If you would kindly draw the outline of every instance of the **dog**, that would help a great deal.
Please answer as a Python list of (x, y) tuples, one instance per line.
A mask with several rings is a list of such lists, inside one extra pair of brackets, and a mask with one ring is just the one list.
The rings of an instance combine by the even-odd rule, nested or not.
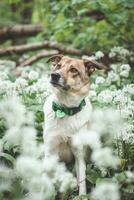
[(91, 104), (87, 96), (89, 92), (90, 87), (90, 83), (89, 79), (92, 73), (97, 69), (103, 69), (104, 67), (103, 65), (95, 61), (91, 60), (84, 60), (61, 55), (56, 55), (49, 58), (47, 62), (52, 62), (53, 67), (50, 80), (53, 90), (53, 94), (49, 96), (44, 105), (44, 111), (45, 119), (44, 132), (45, 154), (45, 158), (49, 157), (53, 155), (57, 155), (61, 161), (70, 162), (74, 156), (75, 160), (77, 180), (78, 185), (79, 189), (79, 195), (86, 194), (86, 165), (84, 157), (84, 149), (80, 149), (73, 146), (73, 137), (77, 134), (86, 130), (90, 130), (90, 122), (92, 110)]

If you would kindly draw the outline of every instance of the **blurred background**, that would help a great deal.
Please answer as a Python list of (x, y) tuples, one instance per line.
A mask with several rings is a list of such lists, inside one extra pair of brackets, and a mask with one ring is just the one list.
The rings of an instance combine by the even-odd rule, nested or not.
[[(44, 153), (43, 130), (45, 118), (43, 110), (43, 106), (46, 99), (52, 92), (49, 82), (50, 67), (46, 60), (49, 57), (58, 53), (74, 57), (90, 59), (96, 60), (103, 63), (107, 68), (106, 70), (96, 70), (94, 74), (90, 77), (90, 91), (88, 96), (94, 109), (93, 113), (90, 133), (88, 137), (84, 133), (80, 144), (89, 146), (91, 154), (87, 154), (87, 174), (86, 178), (87, 184), (88, 199), (93, 200), (134, 200), (134, 100), (134, 72), (133, 68), (134, 58), (133, 37), (134, 39), (134, 0), (0, 0), (0, 200), (83, 200), (78, 195), (78, 188), (75, 184), (75, 173), (73, 162), (69, 167), (70, 173), (56, 158), (48, 160), (48, 164), (44, 166)], [(102, 148), (97, 148), (99, 144)], [(63, 192), (63, 197), (59, 192)]]
[[(30, 53), (34, 50), (50, 48), (58, 49), (60, 52), (71, 53), (64, 50), (64, 47), (72, 47), (81, 51), (73, 54), (80, 55), (82, 51), (85, 54), (93, 54), (95, 51), (100, 50), (106, 53), (114, 46), (121, 46), (131, 51), (133, 48), (133, 41), (134, 35), (133, 24), (134, 4), (133, 0), (71, 0), (0, 0), (0, 44), (1, 48), (8, 47), (12, 45), (29, 44), (35, 44), (35, 47), (30, 46), (28, 50), (20, 46), (21, 50), (17, 53), (12, 48), (12, 52), (7, 49), (7, 51), (2, 52), (3, 49), (0, 49), (0, 56), (10, 55), (13, 59), (17, 59), (15, 55), (19, 53), (21, 54), (26, 52)], [(50, 43), (55, 40), (59, 44), (64, 45), (55, 47)], [(47, 40), (47, 44), (42, 44), (37, 42), (43, 42)], [(54, 51), (49, 54), (55, 53)]]

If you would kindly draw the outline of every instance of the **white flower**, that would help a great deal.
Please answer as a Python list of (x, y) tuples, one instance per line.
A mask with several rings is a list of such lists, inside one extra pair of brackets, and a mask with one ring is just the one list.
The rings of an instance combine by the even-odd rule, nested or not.
[(4, 138), (7, 142), (8, 140), (8, 144), (13, 145), (20, 145), (21, 138), (21, 134), (20, 127), (14, 126), (10, 128), (6, 131), (6, 134)]
[(61, 180), (60, 192), (64, 192), (68, 190), (66, 189), (70, 189), (76, 187), (76, 182), (77, 184), (76, 180), (71, 173), (67, 172), (66, 172), (64, 176), (63, 175), (61, 179), (60, 182)]
[(36, 132), (34, 128), (33, 127), (29, 127), (27, 126), (22, 128), (21, 129), (21, 147), (23, 155), (35, 156), (37, 152), (36, 139)]
[(130, 52), (126, 49), (122, 48), (124, 47), (117, 46), (116, 48), (116, 46), (112, 48), (110, 54), (109, 52), (109, 57), (112, 58), (116, 56), (120, 56), (118, 57), (121, 58), (123, 60), (125, 60), (123, 59), (130, 55)]
[(19, 126), (20, 126), (26, 121), (25, 116), (25, 112), (26, 112), (25, 108), (22, 104), (19, 98), (15, 96), (12, 97), (6, 100), (1, 101), (0, 108), (0, 114), (6, 119), (8, 127)]
[(127, 119), (130, 117), (133, 117), (134, 115), (133, 110), (129, 109), (129, 107), (123, 107), (125, 108), (121, 109), (121, 114), (122, 118)]
[(120, 76), (127, 78), (129, 76), (129, 72), (126, 70), (120, 72)]
[(7, 80), (8, 78), (8, 76), (6, 72), (4, 71), (5, 72), (0, 72), (0, 80)]
[(109, 90), (106, 90), (102, 91), (100, 94), (99, 92), (98, 98), (98, 102), (101, 103), (111, 103), (112, 99), (113, 99), (112, 92)]
[(112, 95), (113, 94), (115, 93), (113, 92), (117, 90), (117, 87), (114, 85), (112, 85), (108, 88), (112, 91)]
[(112, 58), (116, 56), (116, 53), (114, 52), (110, 52), (109, 54), (109, 58)]
[(2, 164), (1, 162), (0, 167), (0, 180), (1, 178), (0, 185), (0, 193), (3, 194), (1, 193), (7, 190), (11, 190), (12, 186), (12, 180), (14, 179), (15, 175), (14, 171), (10, 168), (7, 167), (3, 165)]
[(130, 69), (131, 69), (129, 64), (124, 64), (120, 66), (120, 71), (128, 71), (129, 73)]
[(0, 81), (0, 95), (2, 95), (6, 93), (8, 95), (12, 92), (14, 91), (14, 83), (10, 82), (12, 81), (6, 80), (2, 80), (4, 81)]
[(130, 143), (134, 141), (134, 136), (133, 132), (134, 128), (134, 125), (130, 123), (124, 123), (124, 124), (121, 129), (119, 133), (118, 131), (117, 138), (118, 138), (122, 140), (128, 142), (126, 143)]
[(74, 135), (73, 140), (73, 145), (78, 148), (81, 148), (83, 146), (88, 145), (93, 149), (99, 149), (101, 146), (100, 138), (98, 134), (94, 131), (89, 131), (91, 130), (87, 131), (86, 130), (84, 131), (83, 129), (83, 131), (76, 135)]
[(118, 200), (120, 199), (119, 190), (119, 186), (115, 183), (106, 182), (102, 182), (101, 184), (100, 182), (92, 192), (92, 198), (96, 200)]
[(97, 84), (92, 83), (90, 87), (92, 90), (96, 90), (98, 86)]
[(36, 84), (36, 86), (38, 90), (38, 92), (50, 92), (51, 90), (51, 86), (49, 82), (49, 79), (46, 77), (45, 77), (38, 79), (38, 80)]
[[(129, 56), (130, 55), (130, 52), (126, 49), (122, 47), (120, 47), (119, 53), (120, 52), (120, 55), (122, 55), (122, 56)], [(121, 50), (121, 51), (120, 51)]]
[(133, 182), (134, 180), (134, 173), (133, 173), (130, 171), (125, 171), (125, 173), (127, 177), (127, 182)]
[(38, 72), (34, 71), (30, 71), (29, 75), (28, 76), (29, 79), (32, 80), (37, 80), (39, 76)]
[(116, 168), (118, 163), (118, 159), (117, 157), (113, 155), (113, 153), (111, 149), (107, 147), (100, 149), (96, 149), (92, 154), (92, 159), (98, 167), (111, 167)]
[(39, 161), (33, 157), (27, 156), (21, 156), (17, 159), (16, 164), (16, 169), (18, 174), (23, 178), (27, 180), (27, 179), (38, 176), (42, 174), (43, 169), (41, 161)]
[(104, 53), (100, 51), (98, 51), (95, 53), (95, 57), (98, 59), (102, 58), (103, 56), (104, 58)]
[(99, 76), (98, 78), (97, 76), (95, 83), (98, 84), (102, 84), (106, 81), (105, 80), (103, 77)]
[(29, 194), (26, 196), (28, 197), (24, 199), (27, 200), (44, 200), (44, 199), (46, 200), (53, 199), (52, 197), (54, 196), (55, 192), (53, 184), (51, 180), (47, 175), (43, 173), (41, 176), (33, 177), (35, 176), (31, 177), (31, 179), (26, 183), (24, 184), (27, 185), (28, 191), (29, 189)]
[(111, 81), (111, 82), (115, 82), (119, 80), (119, 75), (118, 74), (113, 72), (114, 71), (110, 71), (108, 74), (108, 75), (107, 79)]
[(7, 167), (1, 163), (0, 166), (0, 176), (4, 178), (10, 179), (11, 177), (11, 180), (14, 176), (15, 175), (12, 169)]
[(27, 87), (25, 91), (27, 94), (31, 94), (36, 93), (38, 94), (38, 88), (36, 83), (33, 84)]
[(12, 61), (8, 60), (0, 60), (0, 69), (11, 68), (9, 69), (14, 69), (16, 67), (16, 63)]
[(96, 100), (96, 95), (97, 97), (96, 91), (92, 90), (90, 90), (89, 94), (89, 98), (92, 100)]
[(15, 84), (17, 89), (22, 89), (28, 86), (28, 85), (27, 81), (23, 78), (20, 77), (16, 79)]
[(120, 66), (120, 64), (118, 63), (113, 63), (115, 64), (111, 64), (110, 67), (113, 71), (117, 73), (118, 69)]
[(49, 157), (46, 156), (44, 160), (44, 169), (47, 173), (51, 173), (55, 172), (57, 168), (59, 163), (58, 162), (58, 157), (57, 156), (53, 156)]
[(125, 77), (127, 78), (129, 75), (130, 69), (130, 65), (128, 64), (124, 64), (120, 66), (120, 76)]
[(92, 116), (91, 129), (98, 133), (98, 134), (102, 135), (106, 135), (110, 136), (108, 137), (111, 141), (111, 137), (112, 139), (117, 131), (118, 132), (120, 130), (120, 126), (122, 125), (119, 111), (114, 109), (97, 109), (93, 111)]
[(113, 103), (119, 105), (117, 104), (121, 105), (124, 105), (128, 102), (129, 98), (129, 97), (124, 94), (123, 91), (119, 90), (115, 91), (113, 93), (114, 98), (113, 99)]
[(72, 188), (76, 186), (76, 180), (71, 173), (67, 172), (66, 169), (65, 165), (64, 164), (59, 162), (59, 160), (57, 156), (53, 156), (49, 157), (46, 156), (44, 160), (44, 169), (45, 171), (51, 179), (54, 184), (60, 183), (60, 190), (61, 192), (65, 192), (68, 188)]
[(123, 92), (126, 93), (127, 93), (131, 95), (134, 95), (134, 84), (129, 84), (125, 86), (124, 85)]

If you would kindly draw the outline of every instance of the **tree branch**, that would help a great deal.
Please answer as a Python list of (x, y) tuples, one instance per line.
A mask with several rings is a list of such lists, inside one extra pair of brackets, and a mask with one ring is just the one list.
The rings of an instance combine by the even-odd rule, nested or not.
[(39, 59), (47, 57), (52, 56), (59, 53), (57, 50), (48, 51), (44, 50), (42, 51), (37, 54), (22, 62), (17, 65), (17, 67), (29, 65), (33, 64), (33, 63), (38, 61)]
[(18, 37), (32, 36), (37, 34), (38, 33), (42, 31), (43, 27), (41, 24), (37, 24), (33, 25), (32, 24), (29, 24), (25, 25), (17, 25), (6, 27), (0, 27), (0, 40), (12, 39)]
[(57, 50), (61, 53), (64, 53), (76, 55), (83, 55), (81, 54), (91, 55), (91, 53), (86, 51), (81, 51), (77, 49), (69, 47), (65, 47), (64, 45), (60, 43), (47, 41), (42, 41), (44, 42), (41, 42), (30, 44), (21, 45), (13, 46), (5, 48), (0, 48), (0, 56), (10, 55), (15, 54), (23, 54), (24, 52), (33, 51), (46, 48), (47, 49), (53, 49)]
[(103, 12), (99, 10), (97, 10), (93, 9), (95, 10), (90, 10), (85, 12), (80, 15), (80, 16), (85, 17), (85, 16), (90, 17), (98, 21), (106, 18), (105, 17), (105, 16)]

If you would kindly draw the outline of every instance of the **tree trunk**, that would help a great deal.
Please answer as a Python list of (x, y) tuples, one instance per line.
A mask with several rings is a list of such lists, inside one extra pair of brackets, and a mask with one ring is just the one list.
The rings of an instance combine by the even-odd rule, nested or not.
[(40, 32), (41, 32), (43, 28), (44, 27), (40, 24), (31, 25), (33, 24), (29, 24), (25, 25), (17, 25), (6, 27), (4, 27), (0, 28), (0, 40), (3, 41), (1, 40), (11, 39), (15, 39), (19, 37), (31, 36), (35, 35)]
[(27, 24), (31, 23), (32, 16), (33, 6), (34, 3), (33, 0), (22, 0), (21, 5), (22, 3), (22, 8), (21, 15), (22, 19), (21, 23)]

